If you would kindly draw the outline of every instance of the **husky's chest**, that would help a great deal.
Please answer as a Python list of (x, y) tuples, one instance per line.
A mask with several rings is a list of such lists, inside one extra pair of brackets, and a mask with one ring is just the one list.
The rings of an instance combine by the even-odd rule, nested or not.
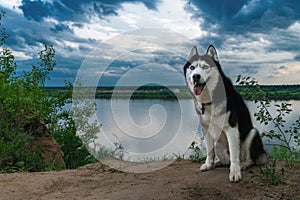
[(218, 104), (212, 104), (214, 103), (208, 104), (204, 104), (198, 101), (195, 101), (195, 106), (200, 118), (201, 124), (204, 128), (210, 126), (216, 126), (222, 128), (226, 123), (227, 125), (228, 117), (229, 112), (226, 112), (226, 106), (225, 101)]

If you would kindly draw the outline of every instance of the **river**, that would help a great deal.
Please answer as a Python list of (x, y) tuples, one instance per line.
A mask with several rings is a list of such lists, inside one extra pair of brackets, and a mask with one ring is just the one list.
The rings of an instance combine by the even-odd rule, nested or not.
[[(193, 105), (193, 100), (189, 99), (183, 100), (136, 100), (116, 99), (112, 100), (104, 99), (96, 99), (98, 121), (102, 124), (101, 132), (98, 136), (98, 142), (105, 146), (111, 146), (118, 144), (125, 153), (126, 159), (135, 161), (152, 158), (164, 158), (172, 156), (178, 156), (185, 153), (192, 141), (197, 141), (203, 149), (202, 138), (202, 133), (198, 118)], [(300, 109), (300, 101), (291, 100), (291, 105), (292, 113), (286, 116), (286, 127), (289, 127), (299, 117)], [(251, 113), (253, 124), (260, 131), (269, 130), (274, 126), (270, 125), (263, 125), (256, 121), (253, 114), (257, 111), (257, 105), (247, 100), (247, 104)], [(263, 142), (268, 150), (271, 144), (275, 142), (264, 137)], [(272, 106), (270, 110), (275, 117), (276, 111), (276, 107)], [(282, 103), (280, 101), (276, 102), (272, 102), (272, 105)]]

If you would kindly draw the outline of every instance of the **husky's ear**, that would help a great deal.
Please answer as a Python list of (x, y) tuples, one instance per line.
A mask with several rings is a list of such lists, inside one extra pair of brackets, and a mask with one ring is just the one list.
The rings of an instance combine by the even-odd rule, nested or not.
[(198, 55), (197, 47), (195, 46), (194, 46), (191, 51), (189, 57), (189, 61), (193, 56)]
[(216, 49), (215, 48), (213, 45), (210, 45), (207, 50), (207, 54), (211, 56), (215, 62), (216, 61), (219, 62), (219, 61)]

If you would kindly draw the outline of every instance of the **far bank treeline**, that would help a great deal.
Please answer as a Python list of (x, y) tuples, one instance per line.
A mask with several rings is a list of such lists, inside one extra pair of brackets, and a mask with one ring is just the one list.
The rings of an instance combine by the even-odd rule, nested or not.
[[(158, 99), (169, 100), (178, 98), (181, 99), (188, 99), (193, 98), (185, 86), (167, 86), (169, 87), (161, 86), (147, 86), (135, 87), (131, 86), (111, 87), (107, 87), (97, 87), (95, 95), (96, 98), (102, 98), (106, 99), (115, 98), (120, 98), (143, 99)], [(300, 85), (299, 84), (295, 85), (264, 85), (260, 86), (266, 93), (267, 97), (271, 100), (300, 100)], [(62, 92), (66, 91), (66, 88), (62, 87), (45, 87), (45, 89), (51, 92), (52, 91), (58, 90)], [(246, 87), (242, 86), (235, 86), (237, 90), (241, 95), (245, 95), (246, 91)]]

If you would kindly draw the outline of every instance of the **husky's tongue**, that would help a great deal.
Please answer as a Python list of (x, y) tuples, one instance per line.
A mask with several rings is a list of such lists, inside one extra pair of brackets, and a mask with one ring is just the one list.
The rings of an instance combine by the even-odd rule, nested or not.
[(196, 95), (200, 95), (203, 90), (203, 89), (205, 85), (205, 83), (199, 84), (201, 83), (197, 83), (196, 85), (195, 83), (194, 90), (194, 94)]

